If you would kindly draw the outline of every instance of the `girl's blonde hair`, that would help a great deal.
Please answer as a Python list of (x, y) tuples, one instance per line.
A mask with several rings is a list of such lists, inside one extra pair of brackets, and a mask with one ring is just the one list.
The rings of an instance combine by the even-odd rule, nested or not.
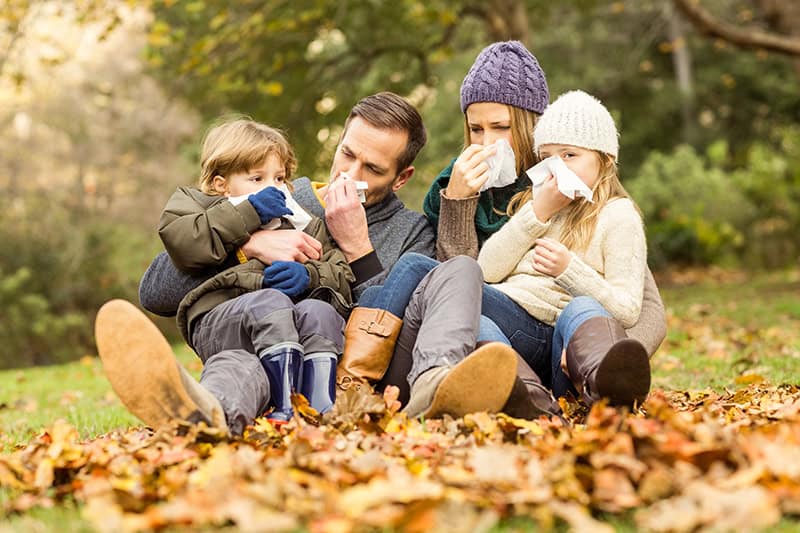
[[(559, 238), (560, 242), (569, 249), (575, 251), (581, 251), (586, 249), (591, 241), (600, 211), (609, 201), (619, 198), (631, 198), (620, 182), (616, 159), (610, 155), (593, 149), (600, 162), (599, 177), (593, 188), (593, 204), (582, 198), (575, 200), (560, 212), (560, 216), (565, 216), (565, 222)], [(509, 208), (510, 216), (532, 198), (531, 189), (525, 189), (516, 203), (513, 211)]]
[(292, 190), (290, 180), (296, 168), (297, 164), (293, 149), (280, 130), (252, 120), (247, 117), (227, 120), (211, 128), (203, 138), (201, 157), (201, 174), (199, 180), (199, 187), (205, 194), (218, 195), (213, 186), (215, 176), (227, 177), (233, 174), (249, 171), (262, 165), (270, 154), (276, 154), (285, 168), (285, 178), (290, 191)]
[[(511, 146), (515, 156), (517, 176), (521, 176), (523, 172), (537, 163), (539, 159), (534, 147), (534, 141), (533, 132), (540, 115), (528, 110), (505, 104), (510, 116), (511, 140)], [(493, 208), (496, 213), (500, 215), (511, 214), (512, 208), (516, 211), (516, 206), (521, 204), (519, 200), (526, 191), (521, 191), (510, 199), (506, 214)], [(469, 121), (465, 112), (464, 115), (464, 149), (471, 145)]]

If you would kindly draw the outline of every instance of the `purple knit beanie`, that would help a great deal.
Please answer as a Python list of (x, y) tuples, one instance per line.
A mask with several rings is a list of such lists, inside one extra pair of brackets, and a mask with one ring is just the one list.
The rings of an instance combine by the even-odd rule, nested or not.
[(463, 81), (461, 88), (461, 109), (464, 113), (469, 105), (476, 102), (493, 102), (510, 105), (531, 111), (541, 115), (549, 103), (549, 93), (545, 75), (537, 60), (520, 41), (507, 41), (492, 44), (483, 49), (476, 59)]

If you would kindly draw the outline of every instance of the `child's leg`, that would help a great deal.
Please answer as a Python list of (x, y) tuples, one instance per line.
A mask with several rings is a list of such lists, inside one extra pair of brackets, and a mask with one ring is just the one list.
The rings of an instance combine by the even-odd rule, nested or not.
[(311, 406), (322, 414), (333, 406), (335, 399), (335, 384), (337, 361), (342, 352), (344, 341), (344, 320), (331, 305), (323, 301), (310, 299), (301, 301), (296, 304), (296, 326), (300, 342), (304, 348), (303, 376), (300, 392), (307, 398)]
[[(557, 395), (566, 391), (570, 380), (588, 405), (602, 397), (608, 398), (611, 405), (630, 405), (645, 398), (649, 390), (651, 377), (648, 355), (643, 345), (636, 340), (628, 338), (620, 324), (594, 299), (587, 297), (576, 297), (563, 310), (556, 324), (552, 362), (554, 376), (560, 375), (559, 382), (554, 381), (554, 387), (558, 386)], [(565, 358), (569, 376), (565, 375), (562, 369), (562, 348), (566, 348)]]
[(293, 302), (284, 294), (276, 290), (264, 289), (239, 296), (216, 307), (204, 316), (192, 335), (194, 348), (204, 360), (224, 350), (241, 349), (253, 354), (263, 368), (263, 372), (257, 372), (250, 379), (263, 380), (265, 376), (269, 384), (264, 405), (271, 399), (276, 408), (271, 417), (288, 420), (291, 416), (291, 393), (300, 389), (303, 349), (300, 343), (295, 323), (295, 310)]

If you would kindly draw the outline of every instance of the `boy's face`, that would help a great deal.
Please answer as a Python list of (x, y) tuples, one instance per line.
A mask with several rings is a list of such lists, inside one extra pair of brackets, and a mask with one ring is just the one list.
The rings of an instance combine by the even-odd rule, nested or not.
[(285, 168), (277, 154), (270, 153), (262, 165), (244, 172), (235, 173), (227, 177), (215, 176), (213, 183), (214, 189), (221, 195), (228, 197), (244, 196), (256, 193), (269, 186), (279, 187), (286, 183)]

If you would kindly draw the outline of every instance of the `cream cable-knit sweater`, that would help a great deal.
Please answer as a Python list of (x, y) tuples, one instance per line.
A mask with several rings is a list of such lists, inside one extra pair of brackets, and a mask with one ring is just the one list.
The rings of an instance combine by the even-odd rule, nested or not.
[(593, 236), (587, 249), (579, 253), (574, 253), (565, 271), (556, 278), (537, 272), (533, 267), (533, 251), (535, 239), (546, 236), (558, 241), (565, 218), (557, 215), (545, 224), (536, 218), (531, 202), (527, 202), (502, 228), (485, 242), (478, 257), (486, 282), (507, 295), (535, 318), (553, 326), (560, 313), (574, 296), (589, 296), (595, 299), (625, 328), (629, 328), (637, 322), (641, 310), (646, 266), (646, 243), (642, 219), (630, 199), (620, 198), (611, 201), (601, 210)]

